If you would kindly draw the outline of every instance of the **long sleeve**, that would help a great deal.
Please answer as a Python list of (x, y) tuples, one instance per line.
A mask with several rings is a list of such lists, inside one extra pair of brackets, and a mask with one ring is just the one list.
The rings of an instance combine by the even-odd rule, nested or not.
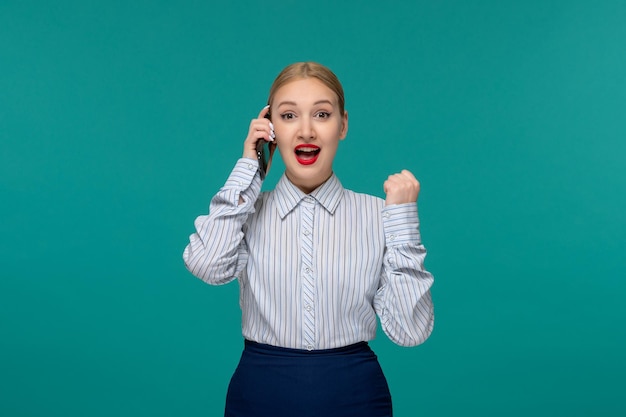
[(382, 214), (386, 246), (381, 280), (381, 284), (374, 298), (374, 307), (380, 318), (383, 331), (395, 343), (402, 346), (413, 346), (423, 343), (432, 332), (434, 321), (434, 310), (430, 290), (433, 283), (433, 276), (424, 269), (425, 248), (422, 244), (419, 229), (419, 222), (416, 204), (403, 204), (384, 207)]
[(212, 199), (209, 208), (209, 214), (200, 216), (195, 221), (195, 232), (189, 237), (189, 243), (183, 253), (183, 259), (188, 270), (194, 275), (206, 282), (215, 285), (224, 284), (233, 280), (242, 270), (245, 266), (248, 258), (248, 253), (245, 242), (243, 228), (248, 216), (254, 212), (254, 204), (260, 192), (261, 180), (258, 174), (258, 164), (256, 160), (241, 158), (237, 162), (225, 184)]

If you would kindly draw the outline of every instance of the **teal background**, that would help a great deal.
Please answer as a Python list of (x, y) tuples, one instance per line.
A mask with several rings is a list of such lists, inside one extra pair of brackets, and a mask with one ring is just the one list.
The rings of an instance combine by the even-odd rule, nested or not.
[[(242, 350), (236, 283), (218, 288), (206, 285), (185, 271), (181, 257), (196, 216), (205, 213), (210, 198), (222, 184), (240, 153), (249, 122), (264, 104), (271, 81), (280, 70), (293, 61), (314, 60), (330, 66), (344, 83), (351, 126), (336, 159), (336, 171), (347, 188), (382, 196), (382, 183), (389, 174), (408, 167), (421, 180), (420, 211), (423, 239), (429, 251), (426, 267), (435, 275), (436, 326), (425, 345), (408, 349), (393, 345), (381, 332), (372, 344), (390, 381), (396, 416), (626, 416), (625, 210), (626, 206), (626, 3), (619, 1), (463, 1), (345, 2), (71, 1), (49, 2), (1, 0), (0, 11), (0, 416), (221, 416), (228, 381)], [(271, 188), (283, 169), (277, 160), (264, 187)]]

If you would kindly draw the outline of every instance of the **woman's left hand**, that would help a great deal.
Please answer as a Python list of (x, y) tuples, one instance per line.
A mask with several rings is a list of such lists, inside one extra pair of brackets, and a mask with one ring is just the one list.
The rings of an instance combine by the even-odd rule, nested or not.
[(389, 176), (383, 185), (386, 196), (385, 205), (412, 203), (416, 202), (420, 191), (420, 183), (410, 171), (406, 170), (402, 170), (401, 172)]

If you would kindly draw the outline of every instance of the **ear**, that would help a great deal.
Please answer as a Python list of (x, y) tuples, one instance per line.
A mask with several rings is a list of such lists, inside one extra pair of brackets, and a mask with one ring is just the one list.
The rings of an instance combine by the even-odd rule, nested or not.
[(348, 130), (348, 112), (344, 110), (344, 113), (342, 117), (342, 125), (341, 127), (339, 139), (342, 140), (346, 137)]

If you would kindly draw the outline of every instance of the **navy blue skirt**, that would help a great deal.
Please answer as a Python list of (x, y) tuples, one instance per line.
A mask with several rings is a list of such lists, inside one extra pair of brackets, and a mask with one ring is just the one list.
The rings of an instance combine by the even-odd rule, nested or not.
[(270, 346), (246, 340), (242, 357), (229, 385), (225, 410), (225, 417), (345, 417), (349, 416), (370, 417), (392, 417), (391, 397), (386, 379), (379, 364), (377, 357), (366, 342), (359, 343), (341, 348), (311, 351)]

